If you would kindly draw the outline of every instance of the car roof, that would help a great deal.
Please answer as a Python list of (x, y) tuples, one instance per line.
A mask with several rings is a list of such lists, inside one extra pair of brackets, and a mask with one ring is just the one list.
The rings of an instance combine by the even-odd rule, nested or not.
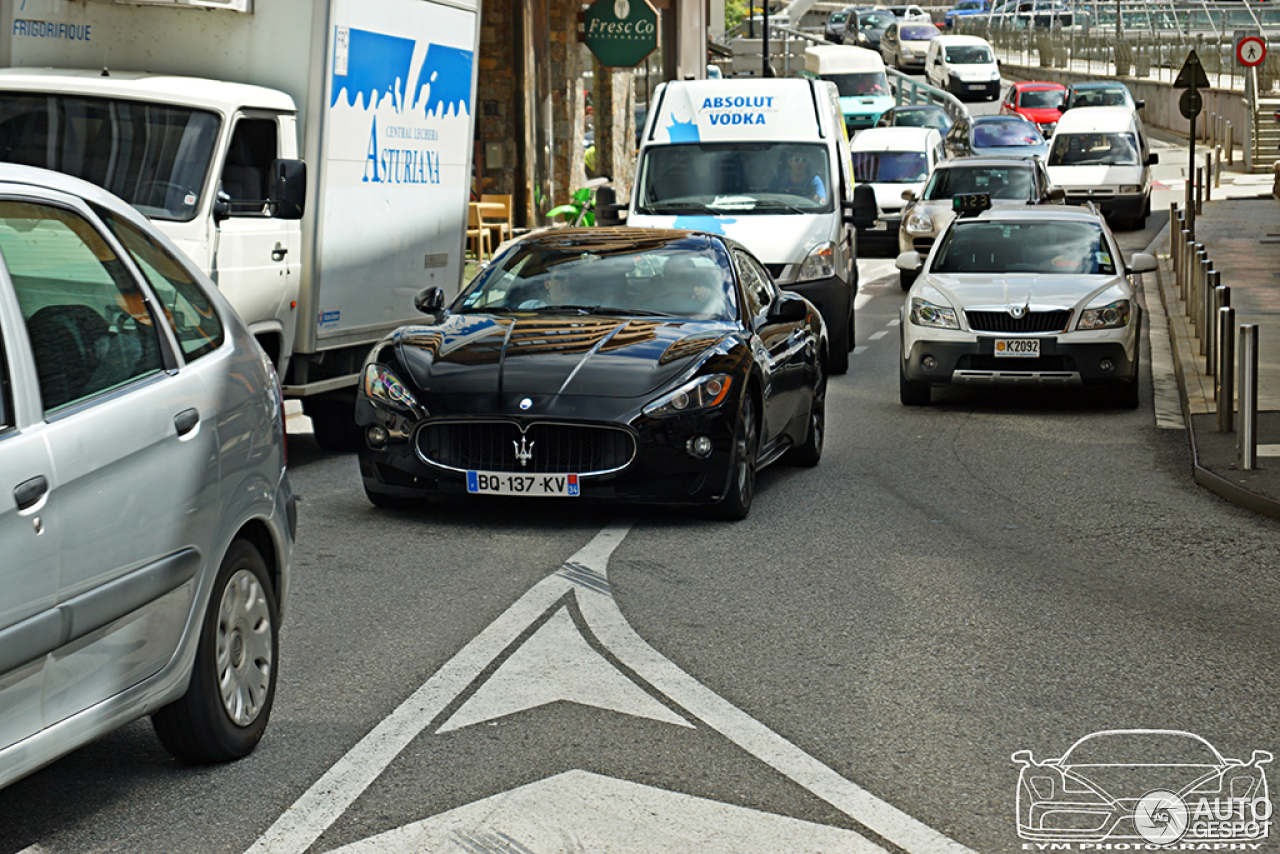
[(945, 109), (936, 104), (904, 104), (890, 107), (888, 111), (904, 112), (907, 111), (937, 111), (945, 113)]
[(975, 126), (979, 124), (1010, 123), (1017, 124), (1035, 124), (1021, 115), (993, 114), (972, 117), (971, 124)]
[(941, 138), (937, 128), (902, 126), (868, 128), (862, 131), (850, 142), (850, 150), (854, 152), (900, 150), (923, 150), (929, 143), (931, 135)]
[(717, 242), (739, 246), (736, 242), (723, 236), (700, 231), (683, 229), (611, 227), (606, 229), (596, 228), (569, 228), (555, 227), (531, 233), (517, 241), (522, 247), (551, 248), (569, 248), (574, 247), (604, 251), (633, 248), (648, 243), (650, 248), (673, 246), (691, 249)]
[(1037, 156), (1029, 154), (1022, 155), (969, 155), (940, 162), (935, 168), (941, 170), (945, 170), (969, 167), (983, 167), (996, 166), (1000, 167), (1019, 166), (1032, 166)]
[(981, 37), (966, 35), (941, 35), (932, 40), (930, 44), (937, 44), (941, 46), (958, 45), (978, 45), (990, 47), (989, 42)]
[(1063, 84), (1050, 81), (1021, 81), (1013, 83), (1013, 88), (1020, 90), (1038, 90), (1042, 89), (1057, 90), (1065, 90), (1067, 87)]
[(1069, 110), (1062, 115), (1058, 125), (1058, 131), (1113, 132), (1118, 129), (1127, 130), (1135, 128), (1137, 123), (1135, 110), (1124, 106), (1111, 106), (1109, 107), (1086, 107)]
[(1091, 80), (1089, 81), (1077, 81), (1072, 83), (1069, 88), (1073, 89), (1110, 88), (1122, 89), (1128, 92), (1128, 88), (1123, 82), (1110, 80)]
[(956, 222), (989, 221), (1016, 222), (1021, 221), (1068, 221), (1101, 223), (1105, 221), (1103, 214), (1092, 212), (1086, 208), (1070, 205), (1054, 205), (1042, 207), (993, 207), (975, 216), (963, 217)]

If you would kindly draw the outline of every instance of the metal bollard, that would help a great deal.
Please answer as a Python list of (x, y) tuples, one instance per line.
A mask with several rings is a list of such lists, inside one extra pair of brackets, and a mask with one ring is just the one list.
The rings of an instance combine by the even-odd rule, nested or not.
[(1195, 229), (1196, 209), (1194, 203), (1194, 174), (1188, 178), (1186, 198), (1186, 202), (1184, 206), (1186, 220), (1185, 224), (1191, 238), (1194, 240), (1195, 234)]
[(1213, 186), (1214, 176), (1211, 150), (1204, 153), (1204, 162), (1203, 173), (1205, 177), (1204, 184), (1204, 199), (1206, 202), (1211, 201), (1211, 190)]
[(1258, 328), (1256, 324), (1241, 324), (1240, 328), (1239, 359), (1240, 428), (1237, 434), (1237, 468), (1247, 471), (1256, 469), (1258, 385)]
[(1198, 166), (1195, 170), (1195, 213), (1199, 216), (1203, 211), (1203, 193), (1204, 181), (1203, 168)]
[(1198, 249), (1194, 268), (1195, 276), (1195, 291), (1191, 299), (1192, 304), (1189, 308), (1191, 312), (1199, 348), (1200, 355), (1204, 355), (1206, 351), (1206, 332), (1205, 327), (1207, 320), (1203, 311), (1204, 300), (1203, 295), (1206, 290), (1207, 281), (1210, 262), (1207, 256), (1207, 250), (1200, 244)]
[(1232, 139), (1232, 124), (1229, 120), (1226, 124), (1225, 141), (1225, 148), (1227, 155), (1227, 159), (1228, 165), (1234, 165), (1234, 149)]
[(1194, 256), (1194, 242), (1188, 230), (1184, 230), (1184, 239), (1182, 261), (1182, 268), (1183, 272), (1180, 295), (1184, 303), (1189, 301), (1192, 285), (1193, 268), (1192, 263)]
[(1218, 375), (1219, 383), (1217, 396), (1218, 433), (1229, 433), (1234, 431), (1233, 423), (1235, 402), (1234, 385), (1235, 346), (1235, 309), (1228, 304), (1219, 310), (1219, 338), (1220, 346)]
[(1206, 358), (1205, 363), (1205, 374), (1210, 377), (1214, 376), (1214, 360), (1216, 356), (1216, 310), (1218, 306), (1221, 273), (1216, 270), (1209, 270), (1206, 282), (1202, 311), (1205, 319), (1205, 348), (1203, 354)]
[(1217, 145), (1214, 150), (1214, 168), (1213, 173), (1214, 177), (1213, 184), (1214, 188), (1220, 188), (1221, 184), (1222, 158), (1222, 145)]
[(1207, 372), (1214, 377), (1213, 390), (1216, 399), (1218, 392), (1222, 373), (1220, 369), (1221, 349), (1221, 332), (1219, 319), (1222, 308), (1230, 305), (1230, 288), (1220, 284), (1221, 278), (1219, 272), (1215, 270), (1213, 280), (1214, 300), (1211, 315), (1213, 322), (1210, 359), (1207, 364)]
[(1207, 119), (1204, 123), (1205, 139), (1209, 146), (1212, 146), (1216, 132), (1217, 120), (1217, 113), (1209, 113)]
[(1176, 203), (1170, 202), (1170, 226), (1168, 252), (1169, 264), (1174, 276), (1174, 280), (1177, 281), (1178, 271), (1178, 253), (1175, 239), (1181, 230), (1181, 213)]

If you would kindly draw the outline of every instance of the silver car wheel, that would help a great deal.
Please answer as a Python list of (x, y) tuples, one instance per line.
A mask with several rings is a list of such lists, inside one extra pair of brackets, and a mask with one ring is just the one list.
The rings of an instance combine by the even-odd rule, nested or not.
[(230, 719), (239, 726), (248, 726), (256, 719), (269, 695), (271, 674), (274, 667), (271, 616), (265, 593), (257, 577), (245, 568), (235, 573), (224, 588), (219, 608), (215, 647), (218, 685), (224, 707)]

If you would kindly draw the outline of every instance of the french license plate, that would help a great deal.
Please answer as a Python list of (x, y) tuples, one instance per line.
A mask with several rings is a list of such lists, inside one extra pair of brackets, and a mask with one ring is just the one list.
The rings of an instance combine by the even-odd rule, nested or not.
[(1040, 341), (1036, 339), (997, 339), (994, 344), (994, 356), (999, 357), (1026, 357), (1035, 358), (1040, 356)]
[(968, 87), (970, 91), (984, 90), (987, 88), (986, 84), (978, 84), (976, 85), (969, 85)]
[(467, 492), (475, 494), (503, 495), (538, 497), (578, 497), (580, 493), (579, 476), (575, 474), (544, 474), (528, 475), (509, 473), (467, 471)]

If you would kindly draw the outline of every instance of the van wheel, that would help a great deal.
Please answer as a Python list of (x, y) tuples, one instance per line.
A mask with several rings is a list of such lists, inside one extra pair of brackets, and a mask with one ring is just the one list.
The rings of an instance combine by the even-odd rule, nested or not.
[(852, 348), (852, 334), (850, 328), (853, 322), (851, 317), (842, 331), (834, 336), (829, 345), (830, 355), (830, 374), (835, 375), (842, 375), (847, 373), (849, 369), (849, 353)]
[(187, 691), (181, 698), (152, 714), (153, 727), (166, 750), (180, 761), (191, 764), (223, 762), (244, 757), (254, 750), (266, 727), (274, 699), (277, 677), (278, 643), (278, 610), (266, 563), (256, 548), (245, 539), (234, 540), (221, 564), (201, 627), (197, 650)]

